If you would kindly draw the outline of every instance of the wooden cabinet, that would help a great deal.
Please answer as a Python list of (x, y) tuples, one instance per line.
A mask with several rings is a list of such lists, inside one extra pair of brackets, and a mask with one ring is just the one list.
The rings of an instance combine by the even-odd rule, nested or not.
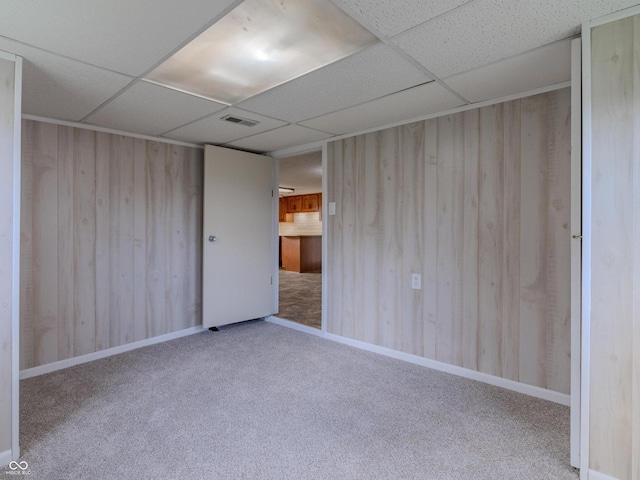
[(283, 197), (279, 199), (279, 222), (294, 222), (293, 214), (303, 212), (320, 212), (320, 219), (322, 219), (322, 214), (321, 210), (322, 206), (322, 193), (317, 193), (315, 194), (298, 195)]
[(302, 196), (302, 212), (314, 212), (319, 210), (318, 194), (310, 194)]
[(322, 236), (281, 236), (282, 260), (282, 265), (285, 270), (297, 272), (317, 272), (321, 271), (322, 259)]
[(279, 222), (286, 222), (287, 220), (288, 201), (286, 197), (283, 197), (279, 199)]
[(302, 196), (289, 196), (291, 197), (286, 197), (288, 201), (288, 206), (287, 213), (297, 213), (302, 211)]

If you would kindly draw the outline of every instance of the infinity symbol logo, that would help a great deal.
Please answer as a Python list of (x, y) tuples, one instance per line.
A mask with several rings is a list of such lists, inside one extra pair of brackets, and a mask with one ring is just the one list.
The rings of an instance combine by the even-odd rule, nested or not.
[(10, 469), (15, 471), (15, 470), (19, 469), (23, 471), (27, 469), (28, 468), (28, 464), (25, 460), (19, 463), (15, 461), (11, 461), (13, 462), (10, 462), (9, 467)]

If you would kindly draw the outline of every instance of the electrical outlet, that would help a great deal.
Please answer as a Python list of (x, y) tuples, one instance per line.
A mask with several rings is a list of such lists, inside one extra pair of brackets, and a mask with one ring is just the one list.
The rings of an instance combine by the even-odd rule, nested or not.
[(328, 205), (329, 215), (336, 215), (336, 203), (334, 202), (329, 202)]
[(421, 274), (417, 274), (413, 273), (411, 277), (411, 283), (412, 289), (415, 289), (420, 290), (421, 288)]

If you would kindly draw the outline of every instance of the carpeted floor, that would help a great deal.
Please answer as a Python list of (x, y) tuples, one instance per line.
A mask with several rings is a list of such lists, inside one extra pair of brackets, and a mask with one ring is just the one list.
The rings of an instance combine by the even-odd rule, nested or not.
[[(569, 408), (353, 348), (258, 320), (209, 331), (34, 378), (21, 381), (21, 448), (33, 479), (279, 479), (473, 479), (578, 479), (569, 464)], [(0, 478), (14, 478), (0, 469)]]
[(322, 277), (321, 273), (299, 273), (280, 270), (279, 279), (279, 310), (278, 317), (289, 320), (319, 329), (321, 328), (321, 305)]

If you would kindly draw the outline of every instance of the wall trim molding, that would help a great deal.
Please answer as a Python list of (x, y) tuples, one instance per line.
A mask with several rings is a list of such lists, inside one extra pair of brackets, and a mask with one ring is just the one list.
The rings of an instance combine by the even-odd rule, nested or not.
[(30, 120), (59, 125), (84, 129), (93, 131), (125, 136), (129, 137), (181, 146), (189, 147), (204, 150), (204, 146), (187, 142), (149, 135), (139, 134), (112, 129), (104, 127), (76, 122), (61, 120), (29, 114), (22, 114), (22, 120)]
[(602, 25), (633, 16), (640, 13), (640, 5), (636, 5), (627, 8), (601, 17), (584, 22), (582, 28), (583, 35), (585, 31), (598, 26)]
[(344, 344), (393, 358), (447, 373), (467, 378), (539, 398), (566, 406), (570, 406), (570, 396), (565, 394), (484, 373), (430, 359), (359, 341), (326, 332), (325, 338)]
[(12, 451), (10, 450), (6, 450), (8, 451), (0, 452), (0, 468), (5, 466), (7, 465), (13, 460), (12, 455)]
[(615, 477), (610, 476), (606, 474), (591, 469), (589, 470), (588, 471), (588, 479), (591, 480), (620, 480)]
[(268, 322), (320, 337), (346, 345), (432, 369), (478, 381), (563, 405), (570, 406), (571, 399), (569, 395), (514, 381), (437, 361), (356, 340), (330, 333), (276, 317), (272, 316), (264, 319)]
[(322, 331), (318, 329), (304, 325), (282, 318), (275, 316), (270, 316), (265, 318), (265, 321), (271, 323), (295, 330), (317, 336), (324, 337), (324, 335)]
[(199, 326), (198, 326), (138, 341), (92, 353), (71, 358), (31, 368), (25, 369), (20, 372), (20, 378), (21, 380), (49, 373), (81, 364), (123, 353), (140, 348), (195, 334), (206, 331), (205, 327)]

